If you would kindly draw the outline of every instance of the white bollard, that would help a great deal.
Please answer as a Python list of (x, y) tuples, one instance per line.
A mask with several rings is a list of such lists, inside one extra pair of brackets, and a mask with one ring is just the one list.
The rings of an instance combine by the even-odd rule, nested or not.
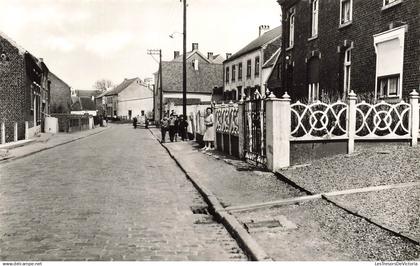
[(18, 124), (16, 121), (14, 124), (14, 141), (17, 142), (18, 140)]
[(29, 138), (29, 122), (27, 121), (25, 121), (25, 140), (28, 140)]
[(411, 138), (412, 136), (411, 146), (417, 146), (418, 142), (419, 132), (419, 94), (417, 91), (413, 90), (410, 94), (411, 115), (410, 120), (411, 118), (411, 124), (412, 128), (411, 129)]
[(349, 114), (348, 115), (348, 126), (347, 124), (348, 130), (348, 154), (352, 154), (354, 152), (355, 148), (355, 144), (356, 124), (356, 105), (357, 95), (353, 92), (355, 91), (351, 91), (348, 96), (349, 105), (348, 110)]
[(1, 125), (1, 144), (5, 144), (6, 143), (6, 139), (5, 126), (5, 122), (2, 122)]

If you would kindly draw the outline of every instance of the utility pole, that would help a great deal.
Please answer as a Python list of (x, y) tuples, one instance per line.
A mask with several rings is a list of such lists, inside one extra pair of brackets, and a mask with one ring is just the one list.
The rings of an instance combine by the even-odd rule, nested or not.
[[(153, 55), (159, 55), (159, 75), (158, 73), (159, 79), (159, 95), (160, 99), (159, 108), (160, 108), (159, 113), (159, 122), (163, 117), (163, 94), (162, 69), (162, 50), (160, 49), (155, 49), (153, 50), (147, 50), (148, 55), (151, 55), (153, 58)], [(154, 97), (155, 99), (155, 94)]]
[(187, 30), (187, 0), (182, 0), (183, 2), (183, 115), (185, 119), (187, 116), (187, 77), (186, 58), (186, 54)]

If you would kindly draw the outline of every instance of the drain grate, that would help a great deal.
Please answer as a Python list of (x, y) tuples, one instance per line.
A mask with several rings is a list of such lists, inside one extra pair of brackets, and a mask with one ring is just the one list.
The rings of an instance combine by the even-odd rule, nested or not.
[(209, 215), (208, 208), (207, 206), (192, 206), (191, 209), (193, 214), (200, 214)]
[(297, 225), (292, 222), (289, 220), (284, 216), (279, 216), (272, 219), (256, 221), (252, 220), (248, 222), (244, 223), (244, 227), (248, 232), (253, 231), (253, 232), (260, 231), (274, 230), (275, 231), (279, 230), (283, 231), (286, 230), (297, 229)]

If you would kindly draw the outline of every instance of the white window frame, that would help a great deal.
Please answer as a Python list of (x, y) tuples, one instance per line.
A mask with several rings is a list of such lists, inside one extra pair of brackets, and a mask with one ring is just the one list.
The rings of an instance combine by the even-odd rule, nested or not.
[(399, 4), (403, 2), (403, 0), (389, 0), (387, 1), (392, 1), (387, 4), (387, 2), (386, 4), (387, 0), (383, 0), (383, 5), (382, 10), (386, 9)]
[[(384, 42), (390, 41), (394, 39), (398, 39), (400, 44), (401, 50), (401, 58), (405, 59), (404, 58), (405, 33), (407, 29), (407, 25), (402, 25), (404, 26), (399, 27), (377, 34), (373, 36), (374, 40), (374, 46), (376, 55), (378, 53), (377, 49), (377, 45)], [(392, 73), (395, 74), (399, 74), (399, 80), (397, 96), (389, 96), (389, 98), (397, 98), (402, 99), (403, 77), (403, 62), (402, 62), (398, 73)], [(379, 63), (378, 56), (376, 56), (376, 63), (375, 86), (375, 99), (378, 99), (379, 92), (378, 91), (378, 82), (379, 78), (384, 77), (378, 75), (378, 65)]]
[[(353, 15), (353, 0), (340, 0), (340, 12), (339, 25), (342, 26), (347, 25), (352, 23)], [(344, 21), (342, 20), (344, 11), (344, 4), (345, 2), (349, 2), (350, 6), (350, 15), (348, 20)]]
[(292, 48), (294, 45), (295, 26), (295, 8), (293, 7), (289, 9), (289, 24), (288, 22), (289, 28), (289, 35), (288, 48)]
[(312, 0), (311, 7), (312, 16), (311, 21), (311, 36), (312, 38), (317, 36), (318, 34), (318, 29), (319, 11), (319, 0)]
[(351, 67), (352, 47), (350, 47), (344, 51), (344, 78), (343, 89), (344, 95), (348, 95), (349, 91), (350, 93), (351, 85)]

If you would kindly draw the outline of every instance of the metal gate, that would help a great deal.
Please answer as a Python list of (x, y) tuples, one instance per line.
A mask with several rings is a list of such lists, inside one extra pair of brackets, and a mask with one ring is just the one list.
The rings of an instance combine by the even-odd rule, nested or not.
[(244, 132), (245, 136), (244, 137), (245, 142), (244, 147), (245, 156), (246, 160), (259, 166), (265, 167), (266, 165), (265, 131), (266, 132), (265, 100), (258, 92), (254, 94), (254, 99), (245, 101), (245, 105), (244, 126), (245, 124)]

